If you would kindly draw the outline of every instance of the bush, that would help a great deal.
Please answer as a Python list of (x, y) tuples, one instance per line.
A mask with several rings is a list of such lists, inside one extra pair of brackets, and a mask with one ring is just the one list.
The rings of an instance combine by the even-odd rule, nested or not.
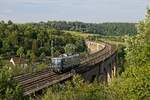
[(0, 69), (0, 100), (23, 100), (23, 96), (21, 87), (13, 80), (11, 72), (10, 72), (8, 67), (5, 66), (3, 69)]

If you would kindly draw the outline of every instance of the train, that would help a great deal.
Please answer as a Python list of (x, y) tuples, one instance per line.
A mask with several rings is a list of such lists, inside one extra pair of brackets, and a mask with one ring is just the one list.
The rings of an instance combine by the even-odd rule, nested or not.
[(51, 62), (53, 64), (51, 66), (53, 71), (56, 72), (61, 73), (72, 70), (74, 68), (80, 65), (80, 59), (79, 54), (70, 55), (64, 54), (58, 57), (51, 58)]

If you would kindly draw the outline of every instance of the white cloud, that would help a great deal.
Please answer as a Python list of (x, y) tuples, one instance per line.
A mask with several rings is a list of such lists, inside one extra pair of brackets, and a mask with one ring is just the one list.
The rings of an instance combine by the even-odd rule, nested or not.
[(49, 0), (17, 0), (20, 2), (25, 3), (38, 4), (49, 3), (51, 1)]
[(11, 9), (5, 9), (1, 11), (1, 13), (8, 14), (12, 13), (14, 11)]
[(14, 0), (13, 3), (14, 1), (20, 3), (35, 4), (42, 4), (53, 3), (54, 1), (54, 3), (59, 1), (61, 0)]
[[(31, 4), (43, 4), (43, 3), (48, 3), (48, 2), (55, 1), (55, 0), (0, 0), (0, 3), (5, 3), (5, 4), (16, 4), (16, 3), (21, 3), (22, 4), (22, 3), (31, 3)], [(57, 1), (57, 0), (56, 1)]]

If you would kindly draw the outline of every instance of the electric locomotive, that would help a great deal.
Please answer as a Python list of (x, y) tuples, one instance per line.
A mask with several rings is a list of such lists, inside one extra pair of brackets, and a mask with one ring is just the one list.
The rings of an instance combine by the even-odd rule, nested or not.
[(60, 73), (68, 71), (80, 65), (80, 59), (79, 54), (71, 55), (63, 54), (65, 55), (61, 55), (60, 57), (51, 58), (52, 64), (52, 66), (51, 66), (54, 72), (59, 72)]

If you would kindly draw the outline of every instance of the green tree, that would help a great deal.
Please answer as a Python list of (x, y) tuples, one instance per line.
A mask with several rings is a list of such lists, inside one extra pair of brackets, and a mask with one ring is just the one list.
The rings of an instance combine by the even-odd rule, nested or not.
[(145, 20), (140, 22), (138, 25), (138, 33), (140, 33), (135, 36), (129, 37), (127, 37), (126, 41), (127, 45), (126, 50), (126, 58), (127, 64), (125, 67), (125, 71), (121, 76), (120, 78), (113, 82), (111, 86), (110, 87), (112, 91), (111, 92), (112, 95), (117, 99), (121, 99), (128, 100), (126, 99), (141, 100), (149, 100), (150, 98), (150, 80), (149, 82), (150, 76), (150, 37), (150, 15), (150, 9), (148, 9), (147, 14)]
[(131, 67), (127, 68), (126, 69), (124, 73), (122, 74), (120, 78), (115, 81), (113, 81), (113, 82), (109, 87), (111, 91), (111, 95), (109, 96), (111, 96), (116, 100), (127, 100), (131, 99), (136, 100), (149, 100), (150, 98), (150, 79), (149, 81), (150, 77), (150, 70), (148, 65), (144, 65), (144, 66)]
[(42, 54), (41, 52), (40, 59), (41, 61), (45, 61), (44, 60), (46, 56), (47, 55), (43, 52)]
[(86, 48), (85, 41), (84, 40), (79, 38), (78, 41), (75, 42), (76, 47), (77, 45), (77, 50), (78, 52), (82, 52), (86, 51), (87, 47)]
[(31, 60), (33, 62), (35, 62), (36, 58), (36, 56), (34, 52), (31, 52), (31, 56), (30, 54)]
[(52, 88), (48, 89), (47, 93), (46, 93), (42, 99), (43, 100), (50, 100), (48, 99), (55, 100), (61, 100), (59, 99), (64, 100), (111, 100), (105, 90), (106, 90), (104, 86), (95, 82), (96, 83), (90, 84), (89, 84), (85, 82), (81, 78), (79, 75), (75, 75), (71, 81), (67, 81), (64, 86), (60, 85), (53, 86)]
[(65, 49), (65, 53), (70, 54), (72, 54), (76, 52), (76, 46), (73, 44), (68, 44), (63, 48)]
[(7, 66), (4, 66), (3, 69), (0, 69), (0, 100), (23, 100), (23, 95), (22, 92), (23, 94), (21, 87), (14, 81), (11, 73)]
[(14, 24), (13, 23), (10, 19), (8, 22), (8, 25)]
[(150, 10), (148, 8), (147, 13), (145, 20), (140, 22), (138, 25), (138, 32), (139, 34), (135, 36), (129, 37), (126, 39), (127, 44), (126, 53), (127, 53), (126, 58), (128, 62), (129, 65), (132, 66), (140, 66), (145, 64), (149, 62), (150, 62), (150, 16), (149, 18), (150, 14)]
[(32, 42), (32, 51), (35, 55), (36, 54), (37, 46), (37, 41), (34, 39)]
[(22, 47), (20, 47), (17, 51), (16, 53), (20, 58), (19, 62), (21, 63), (21, 59), (23, 55), (24, 57), (24, 48)]

